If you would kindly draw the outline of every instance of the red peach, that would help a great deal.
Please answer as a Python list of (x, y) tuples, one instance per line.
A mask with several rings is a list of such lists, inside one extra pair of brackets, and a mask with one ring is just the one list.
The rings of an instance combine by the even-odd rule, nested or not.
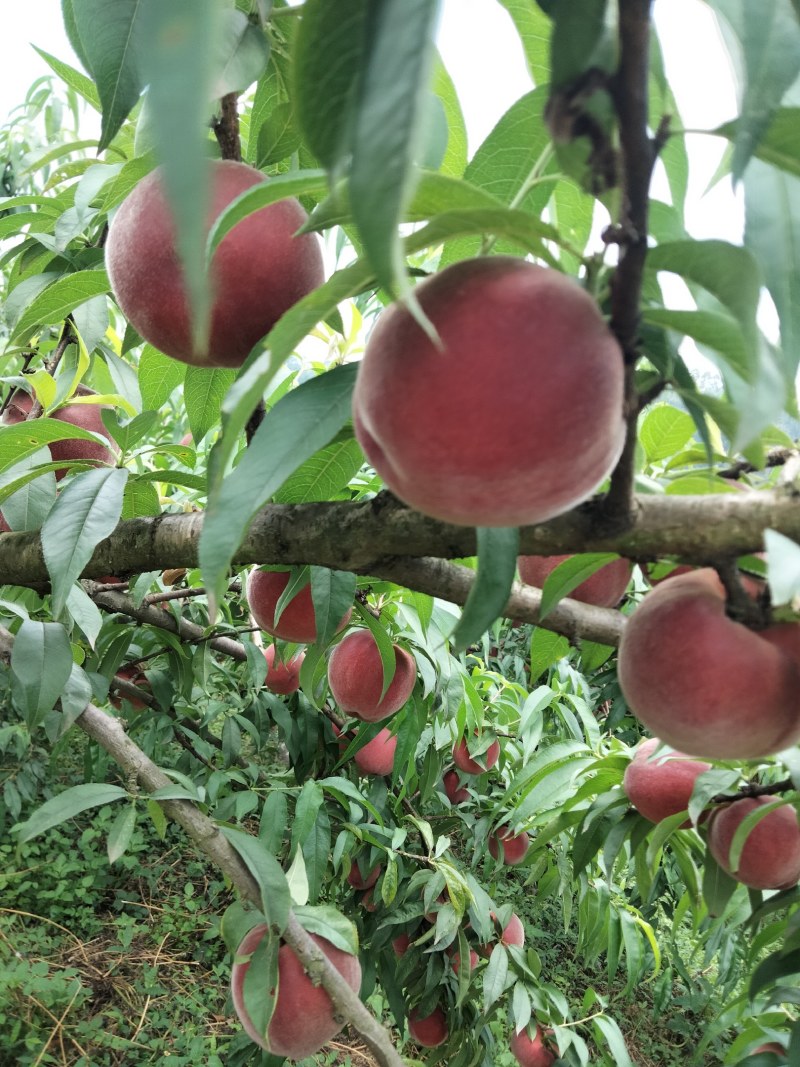
[(521, 1067), (548, 1067), (555, 1062), (557, 1056), (544, 1044), (544, 1035), (541, 1028), (537, 1025), (533, 1039), (529, 1035), (528, 1029), (524, 1029), (512, 1036), (510, 1043), (510, 1049)]
[(755, 632), (725, 615), (725, 590), (713, 569), (703, 569), (672, 578), (647, 593), (625, 626), (618, 657), (618, 678), (629, 708), (652, 732), (679, 751), (721, 759), (753, 758), (785, 749), (800, 739), (800, 710), (796, 699), (800, 686), (800, 664), (787, 649), (795, 632), (774, 626)]
[[(134, 667), (123, 667), (117, 672), (116, 677), (148, 691), (150, 690), (150, 683), (140, 668)], [(141, 700), (125, 696), (119, 693), (112, 692), (109, 696), (109, 701), (117, 710), (121, 710), (124, 700), (128, 702), (133, 709), (140, 710), (148, 706)]]
[[(470, 973), (475, 969), (479, 962), (480, 958), (476, 950), (470, 949), (469, 954), (469, 964), (468, 969)], [(461, 956), (459, 952), (455, 952), (452, 957), (451, 963), (453, 971), (457, 976), (460, 969)]]
[(282, 660), (276, 664), (276, 649), (274, 644), (266, 647), (264, 653), (267, 666), (267, 671), (264, 684), (267, 689), (276, 694), (286, 695), (296, 692), (300, 686), (300, 671), (305, 658), (305, 651), (299, 651), (288, 660)]
[(362, 748), (355, 753), (354, 760), (361, 773), (365, 775), (388, 776), (392, 774), (397, 743), (397, 737), (392, 735), (388, 729), (382, 729), (377, 735)]
[[(244, 982), (251, 960), (233, 963), (231, 979), (231, 991), (235, 1010), (246, 1032), (256, 1044), (277, 1056), (301, 1059), (312, 1055), (340, 1031), (343, 1024), (335, 1015), (333, 1003), (324, 988), (314, 984), (289, 945), (281, 945), (278, 956), (278, 988), (273, 1016), (268, 1026), (266, 1038), (255, 1028), (246, 1010), (244, 999)], [(310, 934), (312, 939), (355, 991), (360, 990), (361, 970), (358, 958), (339, 949), (321, 936)], [(267, 928), (263, 923), (248, 932), (237, 951), (237, 956), (251, 956), (265, 935)]]
[(452, 805), (456, 805), (468, 800), (470, 797), (469, 791), (465, 788), (459, 788), (459, 777), (457, 771), (451, 769), (444, 774), (443, 779), (444, 790)]
[[(286, 571), (270, 572), (256, 568), (249, 573), (246, 583), (246, 595), (250, 611), (257, 625), (271, 635), (294, 643), (312, 643), (316, 640), (317, 632), (310, 582), (301, 588), (283, 610), (276, 625), (275, 620), (275, 608), (279, 599), (289, 583), (290, 573)], [(350, 608), (336, 628), (341, 630), (350, 618), (351, 612)]]
[(498, 741), (493, 742), (485, 752), (478, 758), (485, 766), (478, 762), (470, 756), (466, 741), (463, 737), (453, 749), (453, 759), (456, 767), (464, 773), (475, 775), (479, 775), (492, 768), (497, 762), (500, 752), (500, 746)]
[[(113, 293), (122, 311), (143, 338), (174, 359), (200, 366), (240, 367), (254, 346), (292, 305), (325, 281), (319, 239), (312, 233), (294, 236), (308, 217), (298, 201), (286, 198), (250, 214), (222, 239), (211, 260), (210, 279), (213, 297), (208, 344), (202, 351), (195, 351), (182, 269), (176, 248), (172, 213), (163, 192), (160, 169), (144, 177), (115, 213), (105, 247), (107, 268)], [(206, 229), (237, 196), (267, 180), (262, 173), (243, 163), (226, 160), (209, 162), (211, 193)]]
[(624, 444), (622, 353), (592, 297), (575, 282), (559, 272), (508, 256), (492, 256), (459, 261), (418, 285), (414, 293), (439, 339), (429, 337), (403, 302), (384, 311), (370, 336), (353, 395), (354, 428), (362, 449), (388, 488), (411, 507), (440, 520), (473, 526), (516, 526), (538, 523), (566, 511), (588, 498), (614, 467)]
[(329, 662), (328, 677), (332, 695), (342, 710), (367, 722), (378, 722), (392, 715), (405, 705), (411, 695), (416, 678), (416, 664), (411, 654), (394, 644), (395, 673), (386, 693), (381, 697), (384, 678), (383, 667), (375, 638), (369, 630), (361, 629), (347, 634), (332, 651)]
[[(525, 935), (522, 920), (513, 912), (508, 923), (504, 928), (498, 940), (499, 943), (508, 946), (514, 946), (523, 947), (525, 940)], [(480, 946), (482, 954), (489, 956), (495, 947), (494, 943)], [(491, 919), (495, 921), (495, 912), (490, 912)]]
[(381, 864), (376, 864), (366, 876), (362, 876), (359, 867), (354, 864), (351, 868), (347, 878), (349, 885), (356, 890), (360, 891), (372, 888), (376, 883), (382, 870)]
[(0, 533), (11, 532), (11, 529), (4, 517), (1, 511), (0, 513)]
[[(570, 598), (585, 603), (603, 607), (615, 607), (623, 597), (631, 578), (633, 566), (629, 559), (619, 558), (603, 566), (568, 594)], [(518, 563), (520, 578), (524, 583), (541, 589), (550, 573), (561, 563), (573, 557), (569, 555), (557, 555), (553, 556), (519, 556)]]
[[(687, 808), (697, 778), (712, 766), (708, 763), (694, 760), (682, 752), (666, 751), (656, 759), (649, 758), (661, 744), (660, 739), (652, 738), (641, 742), (624, 773), (623, 789), (633, 807), (649, 821), (656, 823)], [(682, 824), (682, 829), (690, 826), (692, 821), (688, 820)]]
[(506, 827), (503, 827), (489, 837), (488, 842), (488, 849), (495, 861), (500, 858), (502, 849), (502, 862), (507, 865), (519, 865), (525, 860), (530, 844), (530, 836), (525, 832), (515, 835)]
[(449, 1035), (449, 1030), (446, 1017), (441, 1007), (437, 1007), (433, 1012), (423, 1018), (419, 1016), (417, 1009), (412, 1009), (408, 1019), (408, 1024), (410, 1035), (417, 1044), (429, 1048), (437, 1047), (445, 1042)]
[(411, 938), (407, 933), (403, 933), (396, 938), (392, 940), (391, 944), (395, 953), (398, 957), (403, 956), (407, 951), (412, 942)]
[(773, 797), (761, 796), (756, 798), (743, 798), (716, 810), (710, 820), (708, 838), (709, 850), (719, 865), (741, 883), (754, 889), (780, 889), (792, 887), (800, 880), (800, 825), (796, 811), (790, 806), (779, 807), (763, 818), (750, 832), (741, 851), (738, 867), (734, 872), (730, 863), (730, 848), (737, 829), (749, 813), (774, 801)]
[(787, 1052), (783, 1045), (776, 1042), (772, 1042), (760, 1046), (752, 1050), (751, 1055), (755, 1055), (761, 1053), (772, 1053), (782, 1058), (786, 1058)]

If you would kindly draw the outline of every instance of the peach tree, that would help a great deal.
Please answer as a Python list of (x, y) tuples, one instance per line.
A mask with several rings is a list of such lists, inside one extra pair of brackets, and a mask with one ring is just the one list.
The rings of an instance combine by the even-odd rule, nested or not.
[[(175, 821), (237, 891), (220, 924), (231, 957), (231, 1062), (272, 1064), (312, 1056), (348, 1022), (382, 1064), (632, 1064), (625, 1007), (644, 982), (656, 1013), (670, 1010), (677, 988), (713, 966), (717, 1015), (691, 1036), (693, 1062), (800, 1065), (800, 758), (800, 574), (797, 429), (800, 6), (792, 0), (753, 5), (711, 0), (739, 75), (739, 114), (704, 135), (727, 145), (719, 175), (744, 195), (744, 240), (694, 239), (684, 221), (694, 134), (683, 128), (647, 0), (497, 0), (519, 37), (531, 83), (470, 156), (459, 94), (436, 47), (436, 0), (170, 0), (61, 0), (66, 33), (82, 68), (46, 52), (52, 92), (33, 92), (0, 134), (2, 283), (0, 473), (0, 630), (3, 779), (1, 819), (21, 848), (66, 820), (112, 804), (109, 862), (123, 856), (138, 820)], [(534, 937), (537, 912), (556, 903), (595, 979), (585, 990), (562, 989)], [(118, 770), (54, 792), (44, 760), (83, 733)], [(698, 374), (692, 341), (717, 370)]]

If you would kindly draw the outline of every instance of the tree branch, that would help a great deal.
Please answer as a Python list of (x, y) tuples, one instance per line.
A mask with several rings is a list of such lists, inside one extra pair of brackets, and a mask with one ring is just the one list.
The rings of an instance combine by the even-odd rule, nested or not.
[[(371, 1014), (323, 952), (321, 952), (290, 910), (288, 924), (281, 936), (296, 954), (306, 969), (317, 968), (322, 985), (332, 1000), (336, 1013), (349, 1022), (370, 1048), (381, 1067), (403, 1067), (403, 1061), (392, 1045), (388, 1033)], [(243, 862), (213, 821), (190, 802), (182, 800), (162, 800), (158, 802), (168, 817), (180, 825), (190, 838), (235, 886), (242, 898), (259, 908), (261, 903), (259, 889)], [(150, 793), (174, 784), (125, 733), (122, 722), (90, 703), (74, 723), (113, 758), (125, 776), (135, 780)], [(0, 657), (8, 666), (14, 639), (8, 630), (0, 625)]]
[(212, 128), (219, 145), (222, 158), (227, 160), (242, 161), (238, 108), (238, 94), (234, 92), (222, 97), (220, 103), (220, 116), (213, 119)]

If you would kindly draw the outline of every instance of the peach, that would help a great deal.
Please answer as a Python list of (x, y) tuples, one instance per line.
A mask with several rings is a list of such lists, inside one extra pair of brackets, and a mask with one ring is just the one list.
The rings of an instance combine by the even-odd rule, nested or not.
[[(277, 602), (289, 583), (290, 575), (289, 571), (269, 572), (256, 568), (249, 573), (246, 583), (246, 595), (250, 611), (257, 625), (272, 636), (296, 643), (313, 643), (318, 637), (310, 583), (304, 585), (285, 607), (276, 624), (275, 619), (275, 609)], [(341, 620), (337, 629), (342, 629), (350, 618), (351, 608)]]
[[(523, 947), (525, 940), (525, 935), (522, 920), (513, 912), (507, 925), (504, 927), (498, 940), (500, 944), (508, 946), (514, 946)], [(481, 945), (481, 950), (484, 955), (490, 955), (496, 945), (493, 944)], [(492, 920), (496, 919), (495, 913), (490, 911), (490, 916)]]
[(403, 956), (408, 950), (412, 942), (411, 938), (407, 933), (403, 933), (396, 938), (392, 940), (391, 944), (395, 953), (398, 957)]
[(488, 843), (488, 850), (495, 860), (501, 859), (501, 862), (507, 865), (518, 865), (523, 862), (527, 854), (530, 843), (529, 835), (525, 832), (516, 835), (512, 834), (508, 827), (502, 827), (495, 833), (489, 836)]
[(720, 759), (754, 758), (776, 752), (800, 740), (800, 708), (796, 699), (800, 686), (800, 631), (795, 624), (783, 624), (755, 632), (725, 615), (725, 590), (713, 569), (703, 569), (669, 579), (648, 593), (626, 624), (618, 654), (618, 678), (628, 707), (654, 734), (679, 751)]
[[(103, 436), (111, 444), (110, 448), (98, 442), (72, 438), (53, 442), (49, 445), (52, 461), (83, 461), (101, 464), (114, 464), (117, 458), (116, 446), (102, 421), (101, 411), (104, 405), (74, 403), (67, 404), (53, 412), (50, 417)], [(17, 389), (13, 394), (1, 420), (2, 424), (11, 425), (24, 422), (33, 405), (33, 397), (22, 389)], [(75, 392), (80, 396), (94, 395), (94, 391), (80, 384)], [(56, 479), (60, 480), (69, 472), (67, 467), (55, 470)]]
[(1, 511), (0, 513), (0, 533), (11, 532), (11, 529), (4, 517)]
[(354, 760), (361, 773), (365, 775), (388, 776), (392, 774), (397, 743), (397, 737), (392, 735), (388, 729), (382, 729), (378, 734), (354, 755)]
[(354, 429), (365, 454), (388, 488), (411, 507), (443, 521), (473, 526), (515, 526), (539, 523), (584, 502), (610, 473), (621, 453), (624, 439), (622, 353), (591, 296), (560, 272), (504, 255), (460, 261), (421, 283), (414, 293), (439, 338), (432, 340), (403, 303), (396, 303), (382, 314), (368, 342), (353, 394)]
[(782, 1044), (776, 1042), (772, 1042), (760, 1046), (752, 1050), (752, 1052), (748, 1055), (755, 1055), (761, 1053), (772, 1053), (780, 1057), (785, 1059), (787, 1054), (786, 1050)]
[[(475, 969), (479, 962), (480, 958), (476, 950), (470, 949), (469, 954), (469, 964), (468, 969), (470, 973)], [(451, 965), (455, 974), (458, 975), (460, 968), (461, 957), (459, 952), (455, 952), (452, 956)]]
[(556, 1061), (557, 1057), (547, 1046), (544, 1042), (544, 1035), (542, 1029), (537, 1024), (534, 1036), (530, 1037), (528, 1028), (512, 1035), (509, 1048), (521, 1067), (548, 1067)]
[[(631, 578), (633, 566), (629, 559), (619, 558), (605, 565), (580, 584), (568, 595), (575, 600), (601, 607), (615, 607), (623, 597)], [(524, 583), (541, 589), (550, 573), (560, 564), (571, 557), (570, 555), (557, 555), (553, 556), (519, 556), (518, 563), (520, 578)]]
[(386, 693), (381, 697), (384, 678), (383, 667), (375, 638), (369, 630), (361, 629), (347, 634), (331, 653), (328, 670), (328, 678), (332, 695), (342, 710), (367, 722), (378, 722), (392, 715), (405, 705), (411, 695), (416, 678), (416, 665), (412, 655), (394, 644), (395, 673)]
[(409, 1032), (412, 1038), (418, 1045), (429, 1048), (437, 1047), (445, 1042), (449, 1035), (449, 1030), (446, 1017), (441, 1007), (437, 1007), (434, 1011), (425, 1017), (421, 1017), (416, 1009), (412, 1009), (408, 1019)]
[(456, 805), (468, 800), (470, 797), (469, 791), (465, 788), (459, 787), (459, 776), (456, 770), (451, 769), (443, 775), (443, 784), (444, 790), (451, 804)]
[(492, 768), (497, 762), (500, 752), (500, 746), (498, 741), (493, 742), (485, 752), (478, 757), (481, 763), (470, 757), (466, 739), (462, 738), (453, 749), (453, 759), (456, 767), (464, 773), (475, 775), (479, 775)]
[(716, 862), (741, 883), (754, 889), (780, 889), (792, 887), (800, 880), (800, 825), (796, 811), (790, 805), (777, 808), (758, 822), (748, 835), (741, 852), (738, 867), (734, 872), (730, 863), (730, 848), (736, 831), (746, 816), (751, 812), (774, 801), (773, 797), (762, 796), (755, 798), (743, 798), (716, 810), (709, 821), (708, 847)]
[[(649, 821), (656, 823), (687, 808), (697, 778), (710, 768), (710, 764), (695, 760), (681, 752), (664, 752), (655, 759), (650, 758), (661, 744), (660, 739), (652, 738), (641, 742), (624, 773), (623, 789), (633, 807)], [(690, 826), (691, 822), (682, 823), (683, 828)]]
[(369, 889), (373, 887), (377, 881), (382, 870), (381, 864), (376, 864), (366, 876), (362, 876), (361, 872), (358, 866), (354, 864), (351, 868), (347, 878), (347, 882), (353, 889), (361, 891)]
[[(150, 690), (150, 683), (140, 668), (136, 666), (122, 668), (117, 672), (116, 677), (121, 679), (148, 691)], [(143, 701), (125, 696), (119, 693), (112, 692), (109, 696), (109, 701), (117, 710), (121, 710), (124, 700), (128, 702), (132, 709), (141, 710), (148, 706)]]
[[(106, 264), (113, 294), (125, 316), (144, 339), (173, 359), (200, 366), (241, 367), (251, 350), (286, 311), (325, 280), (319, 239), (313, 234), (294, 236), (308, 216), (297, 200), (285, 199), (251, 213), (226, 235), (214, 253), (210, 268), (212, 301), (209, 338), (204, 349), (195, 350), (183, 274), (175, 244), (175, 235), (171, 212), (163, 192), (160, 169), (144, 177), (119, 208), (111, 223), (105, 248)], [(209, 162), (211, 193), (206, 229), (237, 196), (268, 179), (247, 164), (227, 160)]]
[[(256, 1044), (277, 1056), (301, 1059), (312, 1055), (341, 1030), (343, 1023), (335, 1017), (333, 1003), (323, 988), (314, 984), (289, 945), (281, 945), (278, 957), (278, 986), (274, 1012), (265, 1037), (257, 1031), (247, 1012), (244, 999), (244, 982), (250, 963), (249, 959), (232, 964), (231, 989), (234, 1008), (246, 1032)], [(339, 949), (321, 936), (310, 934), (312, 939), (355, 991), (360, 990), (361, 970), (358, 958)], [(263, 923), (248, 932), (237, 951), (237, 956), (251, 956), (265, 935), (267, 928)]]
[(299, 651), (288, 660), (283, 660), (276, 663), (276, 649), (274, 644), (266, 647), (264, 653), (267, 666), (267, 671), (264, 684), (267, 689), (276, 694), (286, 695), (296, 692), (300, 686), (300, 671), (305, 658), (305, 651)]

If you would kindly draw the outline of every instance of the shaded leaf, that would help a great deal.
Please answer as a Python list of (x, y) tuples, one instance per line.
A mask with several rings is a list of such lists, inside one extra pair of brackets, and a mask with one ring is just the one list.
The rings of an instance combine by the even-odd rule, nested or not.
[(479, 639), (498, 617), (503, 613), (514, 580), (519, 549), (519, 529), (502, 527), (480, 527), (476, 530), (478, 566), (476, 579), (470, 591), (460, 619), (451, 636), (455, 650), (460, 651)]
[(87, 809), (104, 805), (127, 796), (126, 790), (118, 786), (96, 783), (75, 786), (60, 793), (44, 803), (29, 819), (13, 828), (20, 843), (24, 843), (53, 827), (61, 824)]

